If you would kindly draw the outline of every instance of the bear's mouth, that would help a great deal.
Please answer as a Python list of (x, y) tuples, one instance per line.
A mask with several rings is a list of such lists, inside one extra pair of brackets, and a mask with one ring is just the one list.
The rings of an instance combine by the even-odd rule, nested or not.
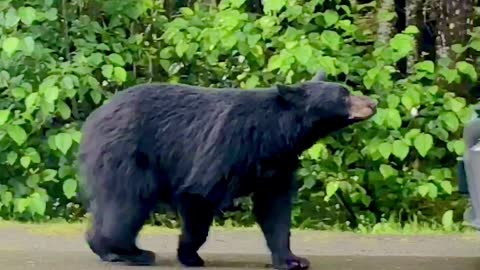
[(349, 119), (356, 121), (361, 121), (366, 120), (372, 117), (376, 112), (377, 103), (366, 96), (351, 96), (348, 103), (349, 105)]

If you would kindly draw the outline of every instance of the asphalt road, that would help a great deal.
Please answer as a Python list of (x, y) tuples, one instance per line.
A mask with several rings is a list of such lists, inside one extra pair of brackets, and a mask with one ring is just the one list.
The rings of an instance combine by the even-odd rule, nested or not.
[[(293, 250), (299, 255), (308, 257), (312, 263), (312, 269), (329, 270), (381, 270), (385, 269), (420, 270), (480, 270), (480, 236), (474, 235), (426, 236), (363, 236), (347, 233), (303, 232), (294, 232), (292, 240)], [(81, 233), (57, 234), (46, 234), (13, 227), (0, 228), (0, 270), (55, 270), (152, 269), (165, 270), (181, 268), (175, 260), (176, 233), (165, 233), (142, 235), (139, 242), (141, 247), (153, 250), (158, 254), (157, 265), (150, 267), (130, 267), (117, 264), (102, 263), (88, 250)], [(269, 262), (268, 251), (265, 246), (262, 236), (258, 231), (231, 232), (221, 231), (212, 231), (210, 238), (200, 252), (207, 264), (205, 270), (214, 269), (269, 269), (264, 266)]]

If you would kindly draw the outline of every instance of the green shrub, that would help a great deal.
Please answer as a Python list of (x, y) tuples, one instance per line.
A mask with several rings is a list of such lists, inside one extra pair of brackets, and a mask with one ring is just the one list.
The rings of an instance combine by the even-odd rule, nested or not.
[[(112, 94), (128, 86), (154, 80), (186, 83), (207, 86), (252, 88), (272, 85), (277, 82), (295, 83), (309, 78), (320, 69), (325, 70), (331, 80), (342, 81), (356, 91), (371, 95), (381, 103), (378, 113), (371, 121), (350, 127), (319, 142), (301, 156), (302, 167), (298, 172), (301, 188), (294, 212), (294, 225), (301, 227), (322, 228), (335, 225), (345, 227), (349, 219), (340, 203), (345, 203), (354, 209), (363, 227), (393, 219), (402, 222), (414, 220), (448, 224), (462, 214), (465, 203), (457, 194), (454, 169), (457, 159), (464, 151), (461, 136), (462, 125), (470, 118), (471, 112), (465, 100), (446, 90), (448, 84), (467, 78), (476, 81), (477, 75), (474, 66), (466, 62), (455, 63), (422, 61), (415, 64), (413, 73), (404, 78), (395, 65), (415, 49), (414, 38), (417, 31), (413, 26), (398, 34), (387, 44), (367, 45), (374, 39), (356, 24), (356, 17), (347, 5), (337, 5), (336, 1), (266, 1), (264, 16), (246, 13), (243, 0), (222, 1), (218, 8), (196, 5), (192, 8), (184, 8), (171, 20), (167, 19), (160, 1), (87, 1), (4, 1), (0, 3), (0, 145), (0, 216), (7, 219), (40, 220), (59, 218), (74, 220), (81, 218), (85, 212), (77, 202), (78, 180), (75, 161), (82, 122), (92, 110), (107, 101)], [(245, 225), (254, 223), (249, 212), (235, 212), (227, 215), (231, 224)], [(175, 225), (163, 215), (157, 215), (157, 222)], [(249, 199), (240, 201), (241, 208), (250, 209)], [(474, 34), (471, 44), (473, 50), (480, 40)]]

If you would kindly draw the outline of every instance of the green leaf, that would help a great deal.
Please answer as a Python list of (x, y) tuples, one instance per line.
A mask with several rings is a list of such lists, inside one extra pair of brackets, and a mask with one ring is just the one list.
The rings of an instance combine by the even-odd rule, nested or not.
[(15, 52), (17, 49), (20, 43), (20, 41), (18, 38), (14, 37), (8, 37), (3, 41), (2, 48), (4, 51), (8, 56), (12, 56)]
[(339, 17), (338, 13), (336, 11), (332, 10), (329, 9), (323, 13), (323, 17), (325, 21), (326, 25), (324, 26), (329, 27), (333, 25), (338, 21)]
[(409, 95), (403, 95), (401, 99), (402, 104), (404, 105), (406, 109), (410, 110), (413, 106), (413, 102)]
[(67, 75), (62, 78), (62, 84), (63, 88), (68, 89), (73, 89), (74, 87), (74, 83), (72, 77)]
[(298, 62), (302, 64), (302, 65), (306, 65), (312, 57), (313, 53), (311, 46), (307, 45), (303, 45), (296, 47), (293, 51), (293, 53)]
[(419, 29), (414, 25), (409, 25), (403, 32), (403, 33), (408, 34), (417, 34), (419, 33)]
[(310, 189), (314, 186), (316, 182), (315, 179), (312, 175), (308, 175), (310, 176), (305, 177), (304, 182), (304, 187), (308, 189)]
[(39, 193), (34, 193), (29, 197), (29, 201), (28, 205), (29, 211), (33, 214), (37, 214), (42, 216), (45, 214), (46, 206), (46, 202)]
[(418, 190), (419, 194), (423, 197), (424, 197), (428, 194), (429, 190), (429, 186), (428, 184), (424, 184), (420, 186), (419, 185)]
[(62, 118), (66, 120), (70, 118), (71, 114), (71, 110), (68, 105), (64, 102), (63, 101), (59, 101), (57, 105), (57, 109), (60, 114)]
[(112, 54), (111, 54), (107, 57), (110, 62), (115, 65), (120, 66), (124, 66), (125, 64), (125, 62), (122, 56), (118, 54), (114, 53)]
[(393, 152), (392, 150), (393, 155), (397, 157), (402, 160), (404, 160), (407, 156), (409, 152), (409, 146), (402, 140), (395, 140), (393, 144)]
[[(101, 88), (99, 83), (96, 78), (89, 76), (87, 78), (88, 85), (92, 88), (90, 89), (95, 89), (97, 90)], [(73, 93), (75, 93), (74, 91)]]
[(444, 123), (449, 131), (454, 132), (459, 128), (460, 123), (455, 113), (451, 112), (442, 112), (440, 116), (441, 121)]
[(57, 20), (58, 16), (57, 17), (58, 13), (58, 10), (55, 8), (52, 8), (48, 9), (45, 13), (45, 19), (46, 17), (49, 21), (53, 21)]
[[(404, 96), (408, 96), (411, 100), (413, 104), (413, 106), (420, 105), (421, 103), (421, 98), (419, 90), (417, 90), (414, 88), (410, 88), (406, 90)], [(420, 90), (422, 90), (421, 88)]]
[(34, 39), (30, 36), (27, 36), (22, 39), (21, 47), (25, 55), (30, 55), (34, 52), (35, 48), (35, 43)]
[(377, 113), (373, 116), (372, 120), (378, 125), (383, 127), (387, 113), (386, 110), (382, 108), (378, 108), (377, 111)]
[(419, 154), (423, 157), (425, 157), (430, 149), (433, 147), (433, 138), (430, 134), (422, 133), (421, 132), (414, 140), (414, 146), (417, 150)]
[(55, 136), (49, 136), (47, 140), (47, 142), (51, 150), (57, 150), (57, 147), (55, 143)]
[(461, 62), (457, 62), (456, 67), (459, 72), (464, 74), (470, 77), (471, 80), (475, 82), (476, 80), (477, 82), (477, 74), (473, 65), (464, 61), (459, 61)]
[(71, 147), (73, 142), (71, 137), (70, 134), (66, 133), (60, 133), (55, 136), (55, 143), (57, 147), (63, 154), (67, 154), (68, 151)]
[(451, 83), (455, 81), (459, 76), (457, 70), (453, 69), (442, 68), (439, 73), (446, 79), (448, 83)]
[(168, 47), (163, 48), (160, 52), (160, 58), (165, 59), (170, 59), (173, 55), (173, 51), (174, 51), (173, 47), (170, 46)]
[(250, 78), (249, 77), (245, 83), (245, 88), (247, 89), (251, 89), (256, 88), (259, 83), (259, 77), (255, 75), (252, 75)]
[(393, 109), (397, 107), (398, 106), (400, 102), (400, 98), (398, 96), (394, 95), (390, 94), (392, 95), (388, 95), (387, 99), (388, 107)]
[(88, 63), (89, 63), (94, 66), (99, 66), (103, 61), (103, 56), (102, 54), (97, 52), (90, 55), (87, 59)]
[(398, 110), (390, 108), (390, 109), (387, 110), (386, 122), (388, 126), (394, 129), (398, 129), (400, 128), (402, 124), (402, 120), (400, 114)]
[(451, 110), (456, 113), (460, 112), (466, 106), (466, 102), (465, 99), (456, 97), (458, 98), (451, 98), (447, 99), (444, 105), (444, 108), (448, 110)]
[(286, 0), (264, 0), (263, 3), (264, 12), (267, 13), (271, 12), (269, 11), (277, 12), (281, 10), (286, 4)]
[[(198, 51), (199, 47), (198, 43), (191, 43), (190, 42), (189, 47), (185, 54), (187, 58), (187, 59), (191, 61), (194, 57)], [(235, 42), (237, 42), (236, 40)]]
[(37, 163), (37, 164), (41, 162), (41, 159), (39, 154), (34, 148), (30, 147), (26, 149), (25, 154), (30, 158), (33, 163)]
[(45, 89), (45, 92), (43, 92), (45, 99), (49, 104), (54, 104), (54, 102), (58, 99), (60, 91), (60, 89), (59, 88), (55, 86), (52, 86)]
[(56, 181), (55, 178), (57, 174), (57, 171), (52, 169), (47, 169), (43, 171), (42, 171), (40, 175), (42, 181), (47, 182), (52, 181)]
[(14, 201), (15, 205), (15, 211), (18, 213), (22, 213), (26, 210), (29, 205), (29, 199), (25, 198), (19, 198), (21, 199), (17, 199)]
[(10, 151), (7, 155), (7, 163), (10, 165), (16, 164), (15, 163), (18, 157), (18, 154), (16, 152)]
[(397, 170), (395, 170), (392, 166), (384, 164), (381, 164), (379, 168), (380, 172), (384, 178), (384, 179), (388, 179), (388, 178), (393, 176), (397, 176), (398, 174)]
[(468, 47), (461, 44), (454, 44), (452, 45), (451, 46), (451, 50), (458, 54), (461, 54), (465, 52), (468, 48)]
[(453, 145), (455, 153), (458, 155), (463, 155), (465, 150), (465, 143), (461, 140), (456, 140)]
[(68, 179), (63, 182), (63, 191), (65, 196), (69, 199), (73, 198), (76, 194), (77, 186), (77, 181), (73, 179)]
[(99, 104), (101, 100), (102, 97), (101, 94), (98, 90), (93, 90), (89, 92), (90, 96), (95, 104)]
[(319, 160), (321, 156), (322, 152), (325, 148), (325, 146), (324, 145), (320, 143), (317, 143), (315, 144), (307, 150), (307, 151), (311, 158), (315, 160)]
[(114, 77), (117, 82), (121, 83), (125, 82), (127, 78), (127, 74), (125, 70), (121, 67), (115, 67), (114, 70)]
[(239, 8), (247, 1), (245, 0), (230, 0), (230, 3), (233, 8)]
[(182, 57), (187, 50), (188, 50), (189, 46), (186, 42), (180, 42), (176, 45), (175, 50), (176, 54), (180, 57)]
[(247, 40), (248, 44), (250, 48), (254, 48), (260, 40), (263, 37), (259, 34), (255, 34), (253, 35), (248, 35)]
[(418, 63), (414, 65), (418, 72), (419, 71), (425, 71), (429, 73), (434, 73), (435, 70), (435, 66), (433, 62), (429, 60), (425, 61), (423, 61)]
[(20, 7), (18, 11), (18, 14), (22, 23), (26, 24), (27, 25), (31, 25), (36, 18), (36, 12), (34, 8), (30, 7), (26, 6), (28, 7)]
[(21, 156), (20, 163), (24, 168), (28, 168), (30, 164), (31, 160), (30, 157), (26, 156), (23, 156), (22, 158)]
[(418, 129), (417, 129), (413, 128), (415, 129), (411, 129), (405, 134), (405, 138), (410, 145), (414, 142), (414, 139), (422, 132)]
[(388, 159), (392, 152), (392, 145), (389, 143), (387, 142), (385, 142), (379, 145), (379, 151), (382, 156), (386, 159)]
[(9, 117), (10, 113), (10, 111), (8, 110), (0, 110), (0, 126), (5, 124), (7, 121)]
[(442, 217), (442, 224), (445, 230), (449, 231), (450, 229), (451, 231), (454, 222), (453, 221), (453, 211), (451, 210), (449, 210), (445, 212)]
[(9, 206), (13, 199), (13, 194), (11, 192), (7, 191), (5, 192), (0, 192), (0, 196), (2, 204), (6, 206)]
[(7, 128), (7, 133), (19, 146), (23, 144), (27, 139), (27, 134), (23, 128), (17, 125), (9, 125)]
[(452, 182), (448, 181), (445, 180), (440, 183), (440, 184), (442, 188), (446, 193), (450, 195), (451, 193), (452, 195), (453, 188), (451, 183)]
[(375, 67), (368, 70), (366, 76), (364, 76), (363, 81), (364, 85), (369, 89), (373, 86), (380, 71), (379, 67)]
[(429, 191), (428, 196), (432, 199), (436, 199), (438, 196), (438, 189), (436, 185), (432, 183), (429, 183)]
[(12, 28), (16, 27), (16, 26), (20, 20), (20, 19), (18, 16), (17, 12), (14, 8), (10, 8), (5, 15), (4, 26), (7, 28)]
[(328, 182), (327, 186), (326, 187), (326, 195), (324, 199), (326, 201), (328, 201), (337, 191), (339, 187), (339, 183), (335, 181), (331, 182)]
[(40, 181), (40, 176), (39, 178), (38, 174), (34, 174), (29, 176), (26, 181), (27, 186), (34, 189), (37, 188)]
[(37, 104), (38, 94), (39, 93), (35, 92), (28, 95), (25, 100), (25, 105), (27, 109), (28, 110), (29, 110), (33, 109), (36, 104)]
[(267, 71), (273, 71), (280, 68), (282, 66), (283, 58), (282, 59), (281, 55), (272, 55), (274, 56), (270, 57), (268, 64)]
[(103, 65), (101, 69), (102, 69), (102, 74), (105, 78), (110, 79), (112, 77), (113, 71), (113, 66), (111, 65)]
[(398, 56), (395, 57), (399, 59), (408, 56), (413, 50), (415, 48), (414, 44), (414, 37), (411, 36), (406, 34), (397, 34), (391, 39), (390, 40), (390, 46), (397, 52)]
[(20, 87), (15, 87), (17, 88), (12, 89), (12, 96), (18, 99), (23, 99), (26, 95), (25, 89)]
[(321, 37), (322, 43), (330, 48), (334, 51), (338, 51), (340, 50), (341, 40), (342, 40), (340, 36), (337, 32), (328, 30), (324, 30), (321, 35)]
[(473, 40), (473, 41), (469, 43), (469, 47), (477, 51), (480, 51), (480, 39), (477, 39)]
[(327, 74), (331, 74), (335, 75), (337, 72), (335, 65), (335, 58), (328, 56), (323, 56), (318, 58), (318, 62), (322, 70), (323, 69)]

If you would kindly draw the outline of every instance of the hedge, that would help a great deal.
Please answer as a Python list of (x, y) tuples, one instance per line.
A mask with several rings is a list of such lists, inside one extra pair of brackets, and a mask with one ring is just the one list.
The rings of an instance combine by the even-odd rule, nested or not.
[[(455, 165), (464, 150), (461, 134), (463, 125), (470, 119), (472, 111), (464, 98), (455, 96), (447, 87), (466, 80), (477, 81), (476, 67), (468, 62), (445, 58), (435, 63), (429, 60), (417, 61), (408, 74), (401, 73), (396, 65), (415, 50), (416, 27), (411, 26), (382, 44), (357, 22), (359, 16), (346, 5), (336, 5), (335, 1), (265, 1), (264, 14), (247, 13), (244, 0), (224, 0), (216, 7), (196, 3), (192, 8), (183, 8), (174, 16), (167, 16), (160, 1), (147, 0), (65, 1), (41, 0), (5, 1), (0, 3), (0, 185), (0, 217), (6, 219), (42, 221), (60, 218), (72, 221), (83, 219), (85, 212), (77, 195), (79, 183), (76, 166), (76, 158), (82, 123), (91, 111), (105, 102), (116, 92), (135, 84), (153, 81), (178, 82), (204, 86), (252, 88), (271, 85), (278, 82), (293, 83), (307, 79), (320, 69), (327, 71), (329, 80), (344, 82), (354, 92), (367, 94), (379, 101), (379, 113), (370, 121), (353, 126), (320, 141), (300, 157), (302, 166), (298, 171), (300, 190), (293, 215), (294, 226), (311, 228), (342, 227), (357, 222), (363, 227), (393, 220), (400, 222), (419, 221), (448, 225), (461, 219), (466, 201), (456, 192)], [(218, 221), (250, 226), (254, 222), (249, 211), (234, 211)], [(151, 221), (157, 224), (176, 226), (172, 215), (160, 210)], [(465, 47), (480, 51), (478, 30)], [(249, 199), (241, 199), (238, 207), (247, 210), (252, 206)], [(345, 209), (351, 209), (356, 218)]]

